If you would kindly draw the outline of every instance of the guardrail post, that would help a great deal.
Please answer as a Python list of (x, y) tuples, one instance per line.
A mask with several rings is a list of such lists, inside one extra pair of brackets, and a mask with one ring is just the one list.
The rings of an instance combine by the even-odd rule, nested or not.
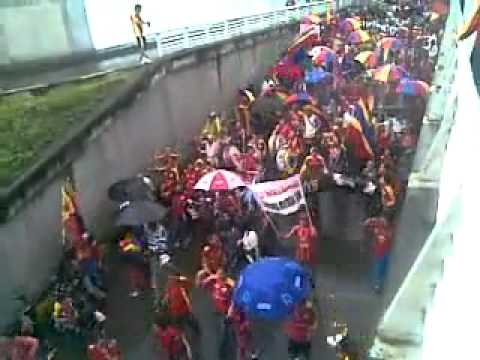
[(157, 34), (155, 38), (157, 49), (157, 53), (158, 57), (162, 57), (164, 53), (163, 50), (163, 48), (161, 34)]
[(229, 24), (228, 20), (225, 20), (224, 22), (224, 26), (223, 37), (224, 39), (228, 38), (229, 32)]
[(187, 27), (183, 29), (183, 40), (184, 48), (190, 48), (190, 46), (189, 31)]

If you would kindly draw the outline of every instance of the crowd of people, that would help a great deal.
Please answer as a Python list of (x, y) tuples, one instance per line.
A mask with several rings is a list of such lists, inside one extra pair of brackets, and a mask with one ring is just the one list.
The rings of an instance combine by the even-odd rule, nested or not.
[[(141, 242), (137, 249), (152, 243), (161, 243), (165, 253), (172, 254), (178, 248), (188, 248), (194, 238), (201, 240), (200, 267), (194, 280), (179, 273), (171, 274), (158, 300), (155, 332), (171, 359), (192, 358), (193, 351), (187, 336), (186, 326), (197, 336), (202, 332), (192, 312), (191, 288), (195, 286), (206, 290), (213, 302), (215, 310), (222, 319), (223, 336), (220, 342), (220, 359), (229, 358), (226, 344), (233, 338), (236, 343), (239, 358), (245, 360), (248, 352), (254, 359), (259, 352), (252, 347), (250, 319), (232, 304), (235, 278), (244, 267), (265, 256), (286, 255), (279, 248), (282, 239), (294, 238), (296, 251), (289, 255), (309, 268), (315, 266), (317, 259), (315, 248), (321, 247), (321, 237), (314, 221), (318, 212), (315, 192), (341, 187), (358, 192), (369, 199), (365, 227), (372, 237), (375, 262), (373, 289), (381, 293), (386, 273), (398, 208), (405, 190), (408, 173), (398, 164), (411, 156), (414, 151), (438, 49), (434, 50), (440, 36), (430, 14), (423, 7), (397, 8), (377, 18), (360, 11), (358, 15), (345, 13), (325, 20), (312, 15), (304, 19), (302, 33), (264, 79), (261, 90), (251, 85), (238, 91), (234, 113), (231, 117), (211, 111), (200, 136), (193, 141), (193, 150), (187, 160), (170, 147), (155, 155), (151, 178), (160, 202), (171, 210), (165, 220), (128, 233), (128, 244)], [(207, 192), (194, 190), (200, 179), (216, 169), (226, 169), (239, 174), (246, 184), (286, 178), (299, 173), (307, 195), (307, 206), (300, 211), (295, 225), (282, 234), (262, 210), (249, 186), (226, 192)], [(309, 357), (311, 341), (317, 321), (311, 298), (300, 305), (285, 325), (291, 358)], [(145, 262), (132, 264), (132, 297), (152, 285), (148, 280), (149, 268)], [(405, 112), (405, 105), (415, 110)]]
[[(155, 289), (155, 307), (154, 335), (170, 360), (193, 359), (197, 351), (191, 340), (202, 336), (202, 329), (192, 310), (192, 287), (201, 288), (211, 299), (222, 330), (219, 353), (221, 359), (258, 359), (262, 354), (254, 345), (251, 319), (232, 302), (236, 279), (242, 269), (266, 256), (291, 256), (310, 270), (315, 267), (322, 244), (321, 233), (316, 224), (319, 214), (317, 193), (340, 187), (359, 194), (368, 199), (365, 226), (372, 238), (375, 267), (373, 290), (381, 292), (386, 273), (398, 209), (405, 191), (407, 175), (401, 165), (414, 151), (433, 69), (441, 33), (424, 5), (399, 8), (376, 16), (363, 10), (320, 16), (313, 13), (303, 19), (300, 33), (278, 62), (267, 74), (260, 89), (251, 84), (238, 91), (234, 112), (230, 116), (213, 111), (209, 114), (201, 133), (192, 143), (192, 151), (188, 157), (168, 147), (156, 154), (148, 176), (138, 177), (148, 188), (149, 200), (163, 205), (169, 212), (161, 219), (127, 227), (117, 245), (129, 273), (130, 296), (134, 298), (147, 289)], [(103, 249), (83, 225), (73, 190), (65, 188), (64, 222), (69, 234), (68, 252), (61, 273), (63, 287), (57, 287), (51, 309), (51, 324), (59, 332), (79, 333), (89, 328), (88, 358), (94, 360), (121, 359), (117, 341), (106, 337), (104, 306), (107, 291), (103, 277), (105, 271)], [(237, 173), (246, 184), (283, 179), (299, 174), (307, 200), (288, 229), (280, 228), (264, 210), (248, 186), (221, 192), (207, 192), (194, 189), (199, 180), (215, 169), (224, 169)], [(311, 343), (318, 322), (314, 298), (301, 302), (285, 323), (290, 359), (310, 359)], [(181, 249), (190, 249), (195, 241), (201, 242), (198, 271), (194, 279), (175, 268), (172, 261)], [(34, 359), (39, 344), (29, 329), (24, 329), (15, 342), (29, 344), (32, 355), (10, 355), (12, 359)], [(166, 284), (158, 284), (158, 274), (164, 268), (169, 274)], [(294, 238), (295, 252), (281, 246)], [(143, 24), (137, 7), (138, 18), (131, 21), (139, 26)], [(120, 211), (130, 206), (130, 201), (122, 201)], [(78, 292), (85, 293), (79, 302)]]

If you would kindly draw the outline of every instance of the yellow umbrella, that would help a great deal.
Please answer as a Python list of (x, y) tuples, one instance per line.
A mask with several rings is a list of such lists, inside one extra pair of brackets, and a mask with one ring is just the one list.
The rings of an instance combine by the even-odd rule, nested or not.
[(393, 64), (387, 64), (373, 71), (373, 79), (380, 82), (384, 83), (397, 81), (406, 76), (407, 72), (400, 66)]

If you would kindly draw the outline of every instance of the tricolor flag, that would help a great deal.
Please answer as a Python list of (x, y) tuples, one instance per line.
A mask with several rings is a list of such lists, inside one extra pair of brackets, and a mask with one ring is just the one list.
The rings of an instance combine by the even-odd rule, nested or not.
[(366, 137), (363, 131), (362, 126), (358, 119), (354, 116), (347, 113), (346, 115), (347, 129), (346, 134), (347, 142), (352, 148), (355, 155), (359, 160), (364, 161), (370, 160), (373, 158), (374, 154), (372, 147)]
[(375, 145), (375, 135), (375, 129), (373, 121), (373, 117), (374, 97), (370, 95), (371, 96), (361, 96), (357, 103), (354, 107), (353, 117), (357, 119), (360, 125), (361, 130), (364, 136), (368, 142), (372, 150)]

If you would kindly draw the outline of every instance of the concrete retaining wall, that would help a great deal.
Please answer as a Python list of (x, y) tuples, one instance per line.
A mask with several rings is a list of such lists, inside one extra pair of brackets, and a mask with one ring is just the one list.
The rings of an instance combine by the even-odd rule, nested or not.
[(131, 176), (147, 167), (155, 150), (167, 145), (184, 144), (200, 129), (208, 112), (214, 107), (220, 111), (230, 106), (236, 90), (250, 82), (258, 82), (266, 70), (286, 47), (294, 34), (287, 27), (266, 32), (197, 50), (165, 61), (158, 65), (147, 90), (140, 94), (131, 94), (139, 97), (126, 109), (112, 109), (113, 115), (105, 119), (83, 139), (83, 146), (77, 146), (61, 157), (72, 160), (65, 164), (50, 165), (49, 173), (58, 173), (30, 199), (0, 228), (0, 328), (13, 320), (17, 305), (11, 296), (15, 291), (32, 295), (41, 290), (56, 266), (61, 255), (61, 188), (65, 174), (71, 174), (78, 186), (81, 209), (88, 227), (100, 238), (106, 239), (112, 232), (112, 223), (115, 206), (106, 198), (106, 190), (110, 184), (125, 177)]

